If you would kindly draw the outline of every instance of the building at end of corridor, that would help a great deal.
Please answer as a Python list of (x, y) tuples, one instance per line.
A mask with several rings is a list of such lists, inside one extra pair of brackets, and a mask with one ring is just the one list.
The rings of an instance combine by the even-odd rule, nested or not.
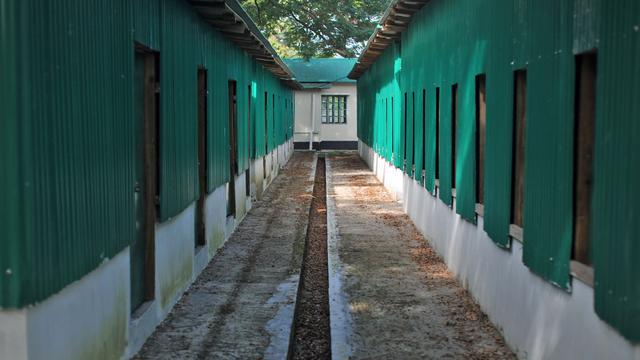
[(294, 74), (297, 81), (305, 88), (294, 91), (295, 105), (295, 124), (294, 143), (296, 149), (357, 149), (357, 90), (356, 81), (346, 77), (355, 64), (356, 59), (346, 58), (314, 58), (310, 59), (286, 59), (285, 62)]

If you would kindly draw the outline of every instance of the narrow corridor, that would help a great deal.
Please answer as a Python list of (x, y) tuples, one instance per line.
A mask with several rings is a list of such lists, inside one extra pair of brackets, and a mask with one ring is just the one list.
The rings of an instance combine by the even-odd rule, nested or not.
[[(326, 160), (331, 347), (333, 359), (354, 358), (513, 358), (500, 335), (416, 229), (398, 204), (376, 179), (356, 153), (329, 153)], [(312, 193), (316, 158), (311, 152), (296, 153), (282, 173), (265, 193), (265, 197), (249, 213), (242, 224), (147, 342), (136, 358), (142, 359), (171, 358), (202, 359), (214, 358), (285, 359), (289, 351), (295, 304)]]

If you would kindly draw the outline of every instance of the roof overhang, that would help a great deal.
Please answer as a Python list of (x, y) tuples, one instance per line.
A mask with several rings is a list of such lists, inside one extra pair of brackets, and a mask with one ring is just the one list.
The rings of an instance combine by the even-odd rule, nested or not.
[(431, 0), (394, 0), (389, 6), (382, 17), (374, 32), (368, 40), (365, 48), (348, 76), (351, 79), (358, 79), (377, 59), (384, 51), (387, 47), (400, 38), (401, 33), (405, 31), (412, 19), (413, 15)]
[(303, 88), (296, 80), (292, 72), (277, 54), (269, 42), (264, 36), (247, 13), (236, 0), (189, 0), (189, 2), (200, 15), (210, 24), (251, 56), (266, 69), (290, 87), (298, 89)]

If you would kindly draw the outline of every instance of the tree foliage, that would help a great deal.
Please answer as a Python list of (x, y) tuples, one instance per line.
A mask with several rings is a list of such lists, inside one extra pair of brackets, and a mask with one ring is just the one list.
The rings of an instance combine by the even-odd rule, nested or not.
[(282, 57), (355, 57), (361, 52), (388, 4), (388, 0), (242, 0), (243, 6), (266, 35)]

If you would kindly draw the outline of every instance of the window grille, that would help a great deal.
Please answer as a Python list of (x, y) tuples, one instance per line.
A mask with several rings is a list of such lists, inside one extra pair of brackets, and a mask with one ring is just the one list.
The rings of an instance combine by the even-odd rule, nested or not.
[(321, 111), (321, 119), (322, 123), (329, 124), (345, 124), (347, 120), (347, 95), (322, 95), (321, 104), (322, 102)]

